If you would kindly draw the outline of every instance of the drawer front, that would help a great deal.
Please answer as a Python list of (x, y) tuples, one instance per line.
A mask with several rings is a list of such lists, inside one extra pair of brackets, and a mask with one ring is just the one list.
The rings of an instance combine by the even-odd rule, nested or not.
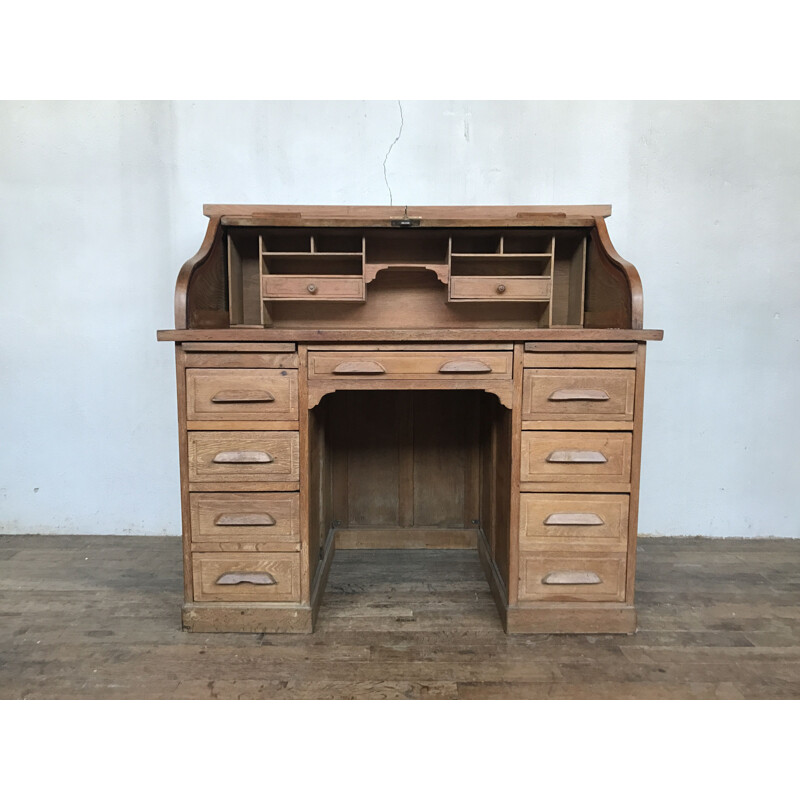
[(363, 277), (299, 276), (265, 275), (262, 286), (264, 299), (273, 300), (363, 300), (365, 296)]
[(279, 492), (242, 493), (190, 493), (191, 538), (194, 544), (213, 543), (256, 543), (264, 546), (265, 551), (270, 546), (300, 544), (299, 523), (299, 497), (297, 493)]
[(523, 493), (520, 502), (520, 549), (558, 549), (562, 547), (594, 548), (625, 550), (627, 545), (629, 502), (629, 494), (594, 494)]
[(387, 379), (391, 380), (420, 378), (447, 381), (476, 379), (485, 380), (490, 379), (511, 380), (513, 356), (509, 351), (411, 351), (407, 352), (385, 351), (346, 351), (330, 352), (321, 351), (308, 354), (308, 369), (309, 379)]
[(520, 575), (519, 600), (569, 602), (569, 601), (622, 602), (625, 598), (626, 557), (624, 553), (595, 554), (580, 556), (573, 554), (545, 553), (541, 554), (520, 554)]
[(516, 276), (500, 277), (478, 276), (452, 276), (450, 280), (450, 298), (456, 300), (507, 301), (542, 301), (550, 299), (551, 291), (551, 283), (550, 278), (542, 277), (520, 277)]
[(298, 379), (296, 370), (280, 369), (187, 369), (186, 374), (187, 404), (187, 417), (189, 421), (200, 420), (218, 421), (237, 420), (298, 420)]
[(203, 432), (188, 432), (189, 470), (190, 482), (251, 481), (299, 481), (299, 433), (294, 431)]
[(588, 483), (599, 481), (626, 484), (630, 482), (632, 435), (626, 432), (554, 432), (522, 431), (521, 478), (522, 482), (563, 482)]
[(524, 373), (523, 392), (523, 419), (601, 420), (614, 420), (629, 421), (633, 419), (634, 403), (635, 370), (595, 369), (526, 369)]
[(194, 601), (296, 602), (300, 601), (300, 553), (266, 553), (223, 556), (213, 553), (196, 553), (192, 556)]

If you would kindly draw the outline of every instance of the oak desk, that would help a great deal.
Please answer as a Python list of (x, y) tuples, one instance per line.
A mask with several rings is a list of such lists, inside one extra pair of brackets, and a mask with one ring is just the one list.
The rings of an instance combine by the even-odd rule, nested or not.
[(396, 207), (210, 206), (203, 209), (210, 220), (202, 247), (178, 274), (175, 328), (157, 334), (176, 346), (185, 583), (184, 628), (196, 631), (311, 632), (336, 547), (477, 547), (506, 632), (634, 632), (634, 582), (646, 341), (662, 339), (662, 332), (642, 329), (642, 288), (636, 269), (615, 252), (605, 227), (610, 206), (519, 207)]

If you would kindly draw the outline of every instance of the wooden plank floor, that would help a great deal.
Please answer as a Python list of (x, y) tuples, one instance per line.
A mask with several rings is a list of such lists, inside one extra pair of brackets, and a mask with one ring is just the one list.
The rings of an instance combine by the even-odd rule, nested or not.
[(338, 551), (315, 635), (191, 634), (180, 631), (181, 575), (180, 540), (166, 537), (1, 536), (0, 541), (0, 698), (800, 698), (800, 540), (640, 539), (637, 583), (640, 631), (634, 636), (505, 636), (474, 551)]

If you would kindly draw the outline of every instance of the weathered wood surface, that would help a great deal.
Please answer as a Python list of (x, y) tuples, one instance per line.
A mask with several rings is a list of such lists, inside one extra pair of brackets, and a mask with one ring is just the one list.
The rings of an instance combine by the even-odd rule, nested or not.
[(0, 541), (0, 698), (800, 698), (800, 540), (715, 540), (687, 538), (639, 539), (637, 583), (639, 631), (636, 635), (504, 635), (474, 551), (351, 551), (337, 552), (314, 635), (192, 634), (180, 631), (181, 570), (180, 539), (163, 537), (1, 536)]

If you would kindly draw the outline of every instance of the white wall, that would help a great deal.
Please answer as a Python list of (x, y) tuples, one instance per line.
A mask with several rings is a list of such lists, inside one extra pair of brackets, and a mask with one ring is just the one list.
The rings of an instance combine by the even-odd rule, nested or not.
[[(388, 204), (382, 161), (400, 126), (395, 102), (151, 103), (0, 103), (0, 371), (0, 530), (7, 532), (122, 533), (179, 533), (177, 438), (172, 345), (155, 342), (155, 329), (172, 327), (172, 286), (180, 266), (199, 247), (205, 228), (203, 202)], [(665, 341), (649, 346), (640, 526), (644, 533), (731, 536), (800, 536), (800, 429), (797, 418), (800, 378), (798, 315), (800, 311), (800, 103), (403, 102), (404, 128), (386, 164), (395, 204), (614, 204), (608, 228), (618, 251), (640, 269), (645, 289), (645, 326), (665, 328)]]

